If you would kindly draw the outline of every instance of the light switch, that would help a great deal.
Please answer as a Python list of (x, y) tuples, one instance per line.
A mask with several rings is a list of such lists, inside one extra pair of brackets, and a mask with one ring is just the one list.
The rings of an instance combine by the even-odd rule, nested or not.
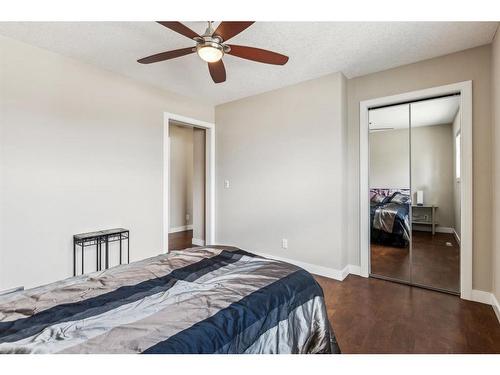
[(224, 183), (225, 188), (229, 188), (230, 187), (230, 183), (229, 180), (225, 180)]

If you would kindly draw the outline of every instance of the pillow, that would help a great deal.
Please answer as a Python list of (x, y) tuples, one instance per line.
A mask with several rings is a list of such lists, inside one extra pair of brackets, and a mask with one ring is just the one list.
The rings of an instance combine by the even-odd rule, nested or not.
[(371, 198), (371, 202), (376, 203), (385, 203), (387, 197), (384, 196), (378, 193), (375, 193)]
[(394, 203), (401, 204), (405, 204), (409, 203), (410, 199), (411, 198), (407, 195), (403, 194), (399, 192), (397, 192), (393, 194), (389, 200), (389, 202)]

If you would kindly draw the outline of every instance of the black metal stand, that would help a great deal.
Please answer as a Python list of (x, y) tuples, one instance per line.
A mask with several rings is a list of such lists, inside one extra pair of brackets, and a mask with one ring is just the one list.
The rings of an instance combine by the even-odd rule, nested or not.
[(76, 276), (77, 272), (76, 268), (77, 258), (77, 246), (81, 246), (81, 273), (84, 274), (84, 255), (86, 246), (96, 246), (96, 270), (98, 271), (102, 270), (102, 244), (105, 244), (105, 269), (109, 269), (109, 243), (119, 241), (119, 264), (122, 264), (122, 241), (127, 240), (127, 263), (131, 262), (130, 261), (129, 230), (120, 228), (106, 230), (86, 233), (77, 234), (73, 236), (74, 243), (73, 248), (73, 276)]

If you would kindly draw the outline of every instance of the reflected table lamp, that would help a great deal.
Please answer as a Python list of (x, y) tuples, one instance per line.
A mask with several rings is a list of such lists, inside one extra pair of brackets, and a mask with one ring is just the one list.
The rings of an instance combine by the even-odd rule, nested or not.
[(416, 196), (417, 194), (417, 204), (418, 206), (422, 206), (423, 204), (423, 191), (419, 190), (418, 189)]

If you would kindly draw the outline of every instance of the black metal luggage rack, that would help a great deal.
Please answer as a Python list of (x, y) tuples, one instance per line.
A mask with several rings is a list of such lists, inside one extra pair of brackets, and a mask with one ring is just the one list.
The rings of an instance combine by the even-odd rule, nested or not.
[(74, 257), (73, 262), (73, 276), (76, 276), (77, 245), (81, 247), (81, 263), (82, 274), (84, 274), (84, 252), (86, 246), (96, 246), (96, 271), (102, 270), (102, 245), (105, 244), (105, 269), (109, 269), (109, 243), (119, 241), (119, 258), (120, 256), (119, 264), (122, 264), (122, 241), (127, 240), (127, 263), (130, 263), (129, 230), (122, 228), (113, 229), (77, 234), (73, 236), (73, 243), (74, 241), (73, 252)]

